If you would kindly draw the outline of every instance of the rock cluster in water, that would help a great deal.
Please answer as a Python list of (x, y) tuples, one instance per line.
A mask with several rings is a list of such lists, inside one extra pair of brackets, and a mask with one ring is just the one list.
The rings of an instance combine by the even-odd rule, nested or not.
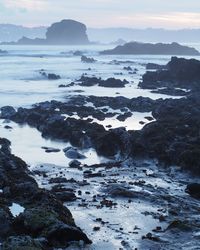
[(91, 86), (97, 86), (111, 88), (121, 88), (125, 87), (128, 83), (128, 81), (124, 79), (124, 80), (117, 79), (113, 78), (109, 78), (105, 80), (101, 79), (103, 78), (92, 77), (88, 77), (84, 75), (81, 78), (74, 83), (72, 83), (68, 86), (71, 86), (75, 84), (82, 86), (90, 87)]
[(170, 62), (163, 69), (163, 65), (162, 68), (154, 72), (148, 71), (143, 75), (143, 79), (141, 83), (138, 85), (142, 88), (149, 89), (164, 88), (162, 87), (169, 88), (182, 88), (190, 90), (199, 91), (200, 87), (200, 61), (193, 59), (186, 59), (182, 58), (172, 57)]
[[(149, 249), (149, 244), (155, 244), (155, 249), (159, 246), (170, 247), (170, 242), (175, 242), (173, 231), (181, 238), (188, 232), (187, 237), (197, 242), (199, 235), (193, 236), (199, 228), (199, 221), (196, 216), (199, 211), (197, 204), (200, 194), (200, 183), (189, 183), (185, 181), (181, 196), (172, 195), (170, 189), (151, 184), (142, 180), (125, 182), (124, 177), (124, 171), (128, 171), (136, 177), (139, 170), (147, 177), (162, 179), (162, 168), (156, 173), (148, 173), (149, 166), (145, 165), (136, 168), (137, 163), (133, 163), (134, 159), (144, 159), (155, 158), (170, 171), (169, 166), (176, 165), (196, 176), (200, 176), (200, 113), (199, 86), (200, 82), (199, 67), (200, 62), (196, 60), (188, 60), (180, 58), (173, 58), (166, 66), (149, 65), (157, 70), (152, 73), (151, 78), (146, 77), (149, 72), (143, 76), (142, 88), (156, 89), (170, 86), (172, 91), (185, 87), (188, 91), (183, 98), (178, 99), (154, 100), (142, 97), (129, 99), (121, 96), (115, 97), (75, 96), (64, 102), (55, 101), (39, 103), (30, 108), (19, 108), (15, 110), (12, 106), (1, 107), (1, 118), (12, 120), (20, 124), (27, 124), (38, 129), (45, 138), (59, 139), (65, 142), (69, 142), (73, 145), (62, 150), (65, 155), (70, 160), (69, 167), (83, 172), (84, 181), (77, 181), (72, 178), (68, 179), (64, 176), (48, 177), (49, 184), (56, 184), (52, 188), (52, 193), (39, 189), (34, 180), (30, 177), (25, 163), (12, 155), (9, 150), (9, 144), (7, 140), (1, 139), (0, 158), (0, 166), (3, 183), (0, 183), (0, 187), (3, 191), (2, 208), (2, 218), (6, 218), (0, 233), (5, 245), (22, 244), (40, 249), (46, 244), (55, 247), (67, 246), (70, 240), (82, 240), (86, 243), (91, 243), (86, 235), (76, 226), (68, 209), (62, 206), (63, 201), (74, 201), (78, 199), (72, 188), (64, 188), (63, 183), (82, 185), (95, 184), (90, 179), (100, 178), (100, 182), (103, 187), (104, 196), (95, 196), (87, 203), (85, 199), (81, 199), (80, 206), (89, 207), (89, 203), (98, 209), (107, 208), (115, 208), (121, 197), (131, 203), (133, 199), (144, 200), (154, 205), (160, 203), (163, 208), (152, 212), (146, 211), (145, 216), (151, 215), (160, 222), (167, 221), (168, 225), (165, 230), (158, 227), (142, 237), (142, 249)], [(106, 129), (92, 119), (103, 120), (107, 117), (116, 117), (120, 120), (125, 119), (131, 115), (133, 111), (146, 112), (152, 112), (152, 116), (146, 118), (151, 122), (143, 127), (141, 131), (128, 131), (124, 128)], [(80, 162), (85, 158), (80, 149), (94, 148), (99, 155), (111, 158), (113, 162), (98, 164), (89, 166)], [(7, 209), (9, 202), (16, 203), (24, 207), (25, 211), (14, 219)], [(97, 85), (104, 80), (96, 78), (88, 78), (84, 76), (82, 82), (89, 86)], [(59, 149), (49, 148), (42, 148), (48, 153), (59, 152)], [(98, 224), (92, 229), (96, 232), (102, 229)], [(162, 232), (164, 241), (154, 234)], [(133, 190), (133, 186), (143, 187), (141, 191)], [(173, 188), (172, 181), (173, 173), (168, 184)], [(78, 190), (78, 195), (82, 196), (82, 190)], [(40, 222), (33, 223), (38, 216)], [(49, 224), (49, 215), (53, 224)], [(24, 231), (28, 232), (27, 236), (23, 235)], [(106, 171), (115, 168), (113, 172)], [(143, 191), (144, 186), (148, 192)], [(89, 190), (86, 195), (91, 195)], [(45, 208), (41, 212), (40, 207)], [(58, 224), (63, 226), (57, 228)], [(119, 174), (120, 169), (124, 170)], [(99, 222), (103, 221), (98, 217)], [(113, 83), (117, 80), (113, 78)], [(121, 183), (117, 181), (121, 178)]]
[[(159, 87), (166, 86), (166, 82), (175, 88), (185, 86), (196, 91), (188, 93), (187, 98), (161, 100), (153, 101), (148, 98), (137, 98), (129, 99), (122, 97), (77, 97), (66, 103), (53, 102), (40, 104), (31, 109), (27, 109), (19, 108), (17, 112), (8, 107), (2, 108), (2, 112), (1, 116), (6, 119), (11, 119), (20, 123), (27, 123), (32, 126), (36, 127), (41, 131), (43, 136), (70, 141), (72, 145), (79, 147), (94, 147), (99, 154), (106, 156), (113, 156), (119, 152), (123, 155), (132, 154), (133, 157), (138, 156), (145, 155), (149, 157), (155, 157), (169, 165), (174, 164), (179, 165), (193, 172), (200, 173), (200, 144), (199, 129), (200, 121), (199, 80), (200, 82), (199, 68), (200, 62), (196, 60), (189, 60), (178, 58), (172, 58), (167, 66), (168, 70), (159, 70), (152, 73), (152, 83), (154, 89), (156, 84), (155, 79), (159, 79)], [(92, 102), (96, 107), (107, 106), (114, 108), (128, 108), (124, 114), (126, 119), (129, 115), (129, 111), (152, 111), (153, 117), (157, 120), (147, 125), (140, 131), (136, 131), (128, 132), (124, 129), (113, 129), (106, 131), (103, 126), (96, 123), (91, 123), (91, 119), (83, 120), (68, 117), (67, 119), (61, 114), (67, 114), (72, 115), (74, 111), (82, 117), (94, 115), (99, 119), (104, 119), (110, 115), (90, 107), (82, 107), (86, 102)], [(96, 84), (104, 81), (97, 78), (91, 78), (83, 77), (82, 82), (85, 86)], [(145, 86), (146, 82), (146, 75), (144, 75), (143, 80), (140, 86)], [(119, 120), (124, 118), (119, 115)], [(161, 77), (164, 73), (165, 78)], [(113, 79), (114, 83), (118, 80)], [(128, 148), (127, 152), (123, 151)], [(184, 74), (186, 76), (183, 81)]]

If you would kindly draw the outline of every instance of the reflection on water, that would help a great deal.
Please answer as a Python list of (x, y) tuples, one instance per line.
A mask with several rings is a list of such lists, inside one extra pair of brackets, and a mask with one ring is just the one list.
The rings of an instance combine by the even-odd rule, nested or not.
[[(11, 147), (12, 153), (23, 159), (26, 162), (31, 165), (44, 164), (44, 163), (49, 164), (53, 164), (63, 166), (68, 166), (68, 163), (72, 160), (67, 158), (62, 150), (71, 145), (68, 143), (64, 143), (60, 141), (51, 140), (47, 140), (43, 138), (38, 130), (34, 128), (32, 128), (27, 125), (20, 126), (12, 121), (8, 125), (13, 129), (4, 129), (5, 125), (4, 120), (0, 120), (0, 136), (7, 139), (11, 141), (12, 145)], [(82, 163), (91, 164), (99, 163), (101, 160), (93, 149), (85, 150), (83, 152), (87, 159), (81, 160)], [(59, 149), (62, 151), (55, 153), (46, 153), (42, 147), (50, 147)]]

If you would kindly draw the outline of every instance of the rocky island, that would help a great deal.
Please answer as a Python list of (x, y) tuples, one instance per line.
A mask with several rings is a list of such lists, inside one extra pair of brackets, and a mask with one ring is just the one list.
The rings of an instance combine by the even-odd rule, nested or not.
[(193, 48), (186, 46), (181, 45), (175, 42), (170, 44), (158, 43), (157, 44), (147, 43), (131, 42), (123, 45), (118, 46), (113, 49), (101, 51), (100, 54), (105, 55), (194, 55), (200, 55), (199, 51)]
[(72, 20), (67, 19), (69, 20), (63, 20), (59, 22), (55, 23), (52, 24), (47, 30), (45, 39), (39, 38), (32, 39), (25, 37), (23, 37), (16, 42), (8, 43), (3, 43), (6, 44), (27, 45), (84, 45), (89, 44), (89, 40), (86, 31), (87, 29), (85, 25), (79, 22)]

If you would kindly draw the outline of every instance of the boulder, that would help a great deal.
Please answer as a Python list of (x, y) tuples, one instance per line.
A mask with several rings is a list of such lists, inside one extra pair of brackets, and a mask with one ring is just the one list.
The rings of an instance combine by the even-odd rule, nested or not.
[(93, 63), (97, 61), (93, 58), (90, 58), (83, 55), (82, 54), (81, 60), (82, 62), (87, 63)]
[(186, 59), (182, 58), (172, 57), (169, 63), (165, 66), (167, 68), (163, 70), (158, 70), (154, 72), (152, 72), (148, 71), (147, 73), (143, 75), (143, 79), (141, 83), (140, 82), (138, 86), (142, 88), (149, 89), (163, 88), (164, 87), (168, 88), (168, 90), (178, 88), (183, 88), (191, 90), (200, 90), (200, 61), (193, 59)]
[(79, 168), (81, 166), (81, 162), (77, 160), (73, 160), (69, 163), (69, 167), (72, 168)]
[[(19, 158), (11, 154), (9, 149), (10, 143), (4, 139), (0, 139), (0, 187), (3, 191), (0, 197), (0, 239), (3, 244), (3, 249), (8, 249), (13, 250), (24, 249), (37, 250), (64, 247), (68, 247), (71, 241), (82, 241), (86, 243), (91, 243), (87, 236), (77, 227), (71, 214), (67, 207), (63, 206), (61, 201), (68, 200), (72, 201), (76, 198), (73, 190), (66, 190), (60, 195), (58, 189), (54, 196), (54, 194), (39, 188), (36, 182), (32, 177), (27, 165)], [(10, 204), (12, 204), (15, 203), (23, 208), (19, 215), (13, 216), (10, 211)]]
[(0, 110), (1, 111), (0, 118), (6, 119), (10, 119), (11, 117), (15, 115), (16, 111), (13, 107), (9, 106), (3, 106), (5, 107), (1, 107)]
[(41, 238), (37, 239), (33, 239), (32, 237), (28, 236), (12, 236), (8, 238), (7, 239), (2, 245), (2, 249), (5, 250), (41, 250), (48, 249), (47, 246), (47, 244), (45, 240)]
[(124, 86), (128, 84), (128, 81), (124, 80), (123, 81), (119, 79), (111, 78), (109, 78), (105, 80), (101, 79), (102, 78), (90, 77), (83, 76), (76, 82), (81, 86), (93, 86), (97, 85), (102, 87), (115, 88), (121, 88), (126, 87)]
[(57, 74), (49, 73), (47, 76), (49, 80), (57, 80), (62, 78), (58, 75)]
[(0, 240), (4, 239), (6, 237), (10, 234), (12, 233), (12, 219), (13, 219), (11, 214), (9, 210), (4, 208), (0, 208), (0, 223), (1, 221), (0, 226)]
[(77, 149), (70, 147), (68, 147), (64, 149), (63, 150), (66, 156), (67, 157), (71, 159), (85, 159), (86, 157), (80, 153), (79, 153)]
[(188, 184), (186, 189), (185, 191), (193, 197), (196, 198), (200, 199), (200, 184), (198, 183), (191, 183), (189, 184)]
[(126, 187), (116, 184), (112, 185), (111, 185), (107, 187), (106, 191), (110, 196), (114, 197), (131, 198), (138, 198), (138, 194), (135, 192), (131, 190)]

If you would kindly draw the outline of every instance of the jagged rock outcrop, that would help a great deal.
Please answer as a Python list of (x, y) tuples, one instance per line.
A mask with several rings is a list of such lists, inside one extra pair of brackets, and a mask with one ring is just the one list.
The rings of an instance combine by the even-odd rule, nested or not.
[(170, 62), (166, 65), (166, 69), (164, 70), (158, 70), (155, 72), (149, 72), (149, 71), (145, 74), (143, 76), (143, 80), (139, 85), (139, 87), (147, 89), (153, 89), (157, 88), (164, 87), (183, 88), (193, 90), (200, 89), (200, 61), (193, 59), (186, 59), (182, 58), (172, 57)]
[[(2, 244), (2, 249), (44, 249), (49, 250), (55, 248), (65, 248), (69, 245), (71, 241), (79, 241), (81, 240), (86, 243), (91, 243), (87, 236), (76, 226), (72, 215), (68, 209), (62, 204), (61, 200), (57, 199), (52, 193), (39, 188), (35, 180), (31, 177), (31, 173), (28, 168), (25, 162), (19, 158), (11, 154), (10, 147), (10, 142), (6, 139), (0, 138), (0, 208), (0, 241)], [(21, 208), (18, 214), (13, 214), (16, 208), (11, 209), (12, 206)]]

